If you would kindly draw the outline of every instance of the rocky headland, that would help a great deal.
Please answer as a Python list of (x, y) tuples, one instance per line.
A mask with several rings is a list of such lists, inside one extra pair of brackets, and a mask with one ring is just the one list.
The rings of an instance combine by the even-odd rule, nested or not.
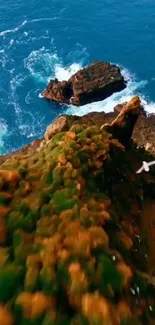
[[(139, 97), (134, 97), (130, 102), (120, 105), (111, 113), (92, 113), (82, 117), (64, 115), (57, 118), (47, 129), (43, 139), (38, 140), (16, 152), (0, 157), (0, 324), (7, 325), (55, 325), (59, 324), (116, 325), (149, 325), (154, 324), (155, 310), (155, 255), (154, 251), (155, 231), (154, 225), (155, 197), (155, 169), (153, 165), (148, 173), (136, 174), (143, 161), (153, 161), (154, 145), (152, 137), (154, 131), (151, 119), (144, 114)], [(150, 151), (145, 149), (147, 142), (151, 145)]]
[[(149, 162), (155, 159), (155, 115), (148, 116), (143, 108), (139, 97), (135, 97), (127, 103), (120, 103), (109, 113), (90, 113), (81, 117), (64, 115), (60, 116), (47, 127), (43, 138), (37, 140), (15, 152), (0, 157), (0, 325), (151, 325), (155, 324), (155, 254), (154, 250), (155, 234), (155, 166), (150, 167), (149, 172), (136, 173), (144, 161)], [(118, 67), (102, 62), (96, 62), (88, 67), (79, 71), (67, 81), (52, 80), (43, 94), (46, 98), (64, 103), (78, 105), (106, 98), (112, 94), (125, 88), (125, 82)]]

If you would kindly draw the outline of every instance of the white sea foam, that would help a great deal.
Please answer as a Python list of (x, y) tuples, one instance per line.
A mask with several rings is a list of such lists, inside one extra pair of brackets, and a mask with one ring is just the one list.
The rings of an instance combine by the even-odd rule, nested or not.
[(28, 22), (31, 23), (45, 21), (51, 21), (61, 19), (58, 17), (53, 17), (49, 18), (42, 18), (34, 19)]
[(16, 92), (18, 87), (20, 87), (22, 82), (24, 81), (25, 77), (23, 74), (19, 74), (17, 75), (11, 79), (10, 83), (10, 87), (11, 91), (10, 98), (9, 98), (14, 106), (15, 112), (18, 115), (18, 117), (21, 112), (21, 106), (20, 108), (18, 97)]
[(14, 33), (21, 29), (27, 22), (27, 20), (24, 20), (21, 24), (13, 29), (11, 29), (5, 30), (0, 32), (0, 35), (1, 37), (4, 36), (9, 33)]
[(14, 41), (14, 39), (11, 39), (9, 43), (11, 45), (13, 45)]
[[(11, 33), (15, 33), (19, 31), (24, 25), (29, 24), (30, 24), (43, 21), (49, 21), (61, 19), (58, 17), (52, 17), (50, 18), (40, 18), (31, 20), (27, 21), (29, 20), (24, 20), (21, 24), (14, 28), (5, 30), (4, 31), (0, 31), (0, 37), (2, 37), (6, 35)], [(25, 31), (24, 33), (26, 33)]]
[(31, 89), (27, 94), (25, 98), (25, 102), (27, 105), (31, 104), (36, 103), (38, 99), (36, 95), (36, 89)]
[(21, 135), (26, 136), (29, 138), (35, 137), (37, 138), (40, 133), (41, 130), (45, 128), (45, 121), (44, 123), (45, 117), (40, 117), (40, 116), (39, 112), (24, 112), (24, 115), (20, 114), (20, 122), (18, 127)]
[(1, 154), (5, 153), (3, 152), (5, 139), (7, 135), (7, 132), (8, 128), (6, 122), (2, 119), (0, 119), (0, 154)]
[(56, 54), (57, 53), (51, 53), (49, 49), (45, 49), (45, 47), (43, 47), (39, 49), (31, 52), (27, 58), (25, 58), (24, 63), (24, 67), (29, 70), (30, 75), (34, 78), (36, 82), (46, 84), (48, 81), (49, 77), (52, 77), (54, 72), (54, 68), (59, 61), (59, 59)]
[(5, 68), (8, 58), (6, 53), (4, 49), (0, 50), (0, 62), (3, 68)]
[(58, 80), (62, 81), (64, 80), (68, 80), (70, 77), (72, 75), (78, 71), (78, 70), (82, 68), (81, 67), (80, 63), (74, 63), (72, 64), (68, 67), (64, 67), (60, 64), (56, 64), (55, 67), (55, 76)]
[(155, 114), (155, 103), (150, 101), (145, 98), (145, 96), (141, 95), (141, 98), (142, 104), (147, 112), (150, 113), (151, 113)]

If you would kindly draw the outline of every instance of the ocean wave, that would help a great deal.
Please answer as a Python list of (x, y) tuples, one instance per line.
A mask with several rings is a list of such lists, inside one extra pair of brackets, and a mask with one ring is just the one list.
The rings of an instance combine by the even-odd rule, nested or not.
[[(24, 67), (28, 70), (30, 75), (34, 78), (37, 83), (43, 83), (45, 86), (49, 80), (56, 77), (60, 80), (65, 80), (69, 78), (73, 74), (82, 67), (84, 62), (85, 63), (88, 56), (86, 49), (77, 43), (75, 51), (68, 52), (66, 59), (70, 64), (65, 65), (62, 58), (58, 56), (56, 48), (54, 44), (54, 40), (51, 38), (51, 48), (47, 48), (43, 46), (36, 50), (33, 50), (24, 60)], [(39, 39), (44, 38), (48, 38), (47, 34), (39, 36)], [(72, 62), (73, 57), (75, 58), (75, 62)]]
[(27, 22), (27, 20), (24, 20), (21, 24), (13, 29), (10, 29), (3, 31), (0, 32), (0, 37), (4, 36), (9, 33), (14, 33), (20, 30)]
[(14, 39), (11, 39), (9, 43), (10, 46), (12, 46), (14, 42)]
[(62, 81), (64, 80), (68, 80), (71, 76), (72, 75), (78, 71), (80, 68), (81, 70), (82, 65), (79, 63), (73, 63), (68, 67), (62, 67), (64, 66), (60, 64), (56, 64), (55, 67), (55, 76), (58, 80)]
[(28, 22), (29, 23), (37, 22), (46, 21), (51, 21), (60, 19), (60, 17), (56, 16), (57, 17), (45, 18), (40, 18), (34, 19)]
[(8, 60), (7, 55), (4, 49), (1, 49), (0, 52), (0, 62), (2, 66), (2, 68), (5, 68), (7, 61)]
[[(40, 91), (40, 89), (37, 89), (37, 91), (34, 87), (34, 89), (32, 89), (29, 91), (28, 92), (26, 96), (25, 97), (25, 102), (27, 105), (35, 103), (38, 101), (38, 98)], [(38, 93), (38, 96), (37, 95)]]
[(17, 94), (17, 90), (19, 86), (20, 88), (22, 83), (25, 79), (27, 77), (25, 76), (21, 73), (19, 73), (19, 74), (13, 77), (10, 81), (10, 93), (9, 97), (8, 104), (12, 104), (14, 108), (16, 115), (16, 117), (20, 117), (19, 116), (22, 110), (19, 103), (19, 99)]
[[(54, 68), (53, 75), (50, 76), (47, 80), (48, 83), (52, 78), (56, 78), (60, 81), (67, 80), (82, 67), (80, 63), (74, 63), (67, 67), (64, 67), (60, 62), (59, 64), (55, 64)], [(43, 98), (42, 93), (39, 93), (38, 97), (41, 98)]]
[(148, 114), (155, 114), (155, 103), (150, 101), (149, 100), (144, 97), (146, 96), (141, 95), (141, 101), (144, 108)]
[(37, 50), (33, 51), (32, 51), (28, 57), (24, 59), (24, 67), (28, 70), (30, 74), (38, 83), (42, 83), (46, 84), (50, 76), (51, 78), (54, 72), (54, 68), (55, 66), (60, 60), (54, 50), (54, 53), (50, 52), (50, 50), (45, 48), (46, 47), (43, 47)]
[(3, 120), (5, 119), (0, 118), (0, 154), (4, 154), (5, 140), (7, 136), (8, 127), (5, 121)]
[(30, 20), (25, 20), (20, 24), (16, 27), (12, 29), (8, 29), (3, 31), (0, 31), (0, 37), (4, 37), (6, 35), (11, 33), (15, 33), (19, 31), (21, 28), (27, 24), (38, 23), (36, 22), (47, 21), (52, 21), (60, 19), (60, 17), (56, 16), (57, 17), (45, 18), (38, 18)]
[[(45, 126), (45, 116), (41, 117), (39, 113), (40, 112), (22, 112), (25, 114), (20, 114), (20, 122), (18, 126), (19, 131), (21, 136), (25, 136), (28, 138), (36, 138), (40, 136), (41, 129), (42, 130)], [(30, 122), (31, 120), (31, 124)]]

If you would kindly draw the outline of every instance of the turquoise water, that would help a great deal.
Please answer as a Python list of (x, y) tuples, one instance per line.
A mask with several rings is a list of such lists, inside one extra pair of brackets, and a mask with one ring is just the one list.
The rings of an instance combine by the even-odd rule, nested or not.
[[(36, 0), (0, 1), (0, 153), (4, 153), (18, 148), (43, 135), (46, 127), (58, 114), (65, 113), (81, 115), (90, 111), (110, 111), (116, 103), (129, 99), (133, 94), (140, 94), (148, 112), (155, 112), (155, 66), (154, 62), (155, 52), (155, 0), (100, 0), (96, 1), (88, 0), (71, 1), (67, 0), (48, 0), (44, 1)], [(118, 94), (112, 96), (104, 101), (79, 107), (66, 106), (48, 102), (40, 98), (40, 94), (51, 77), (57, 77), (62, 80), (67, 78), (81, 67), (95, 60), (104, 60), (120, 65), (124, 75), (128, 80), (127, 89)]]

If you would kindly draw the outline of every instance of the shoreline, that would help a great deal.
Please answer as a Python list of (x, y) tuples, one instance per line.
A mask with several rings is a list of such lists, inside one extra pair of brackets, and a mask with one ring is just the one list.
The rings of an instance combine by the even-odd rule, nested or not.
[[(140, 115), (134, 129), (133, 135), (133, 139), (137, 145), (137, 147), (143, 147), (147, 150), (153, 155), (155, 155), (155, 140), (153, 136), (155, 133), (155, 113), (147, 113), (144, 109)], [(119, 110), (117, 111), (118, 108), (123, 107), (123, 103), (121, 103), (114, 107), (112, 111), (108, 113), (102, 112), (91, 112), (82, 116), (70, 115), (64, 114), (59, 116), (61, 116), (67, 117), (68, 120), (73, 122), (78, 120), (85, 121), (86, 125), (90, 125), (94, 124), (100, 126), (105, 123), (109, 123), (119, 114)], [(31, 143), (24, 146), (17, 150), (9, 152), (3, 155), (0, 155), (0, 165), (5, 161), (16, 156), (21, 155), (26, 155), (32, 153), (39, 148), (41, 144), (44, 139), (44, 137), (37, 139), (33, 140)], [(50, 125), (54, 125), (58, 119), (59, 115), (46, 129), (45, 132)]]

